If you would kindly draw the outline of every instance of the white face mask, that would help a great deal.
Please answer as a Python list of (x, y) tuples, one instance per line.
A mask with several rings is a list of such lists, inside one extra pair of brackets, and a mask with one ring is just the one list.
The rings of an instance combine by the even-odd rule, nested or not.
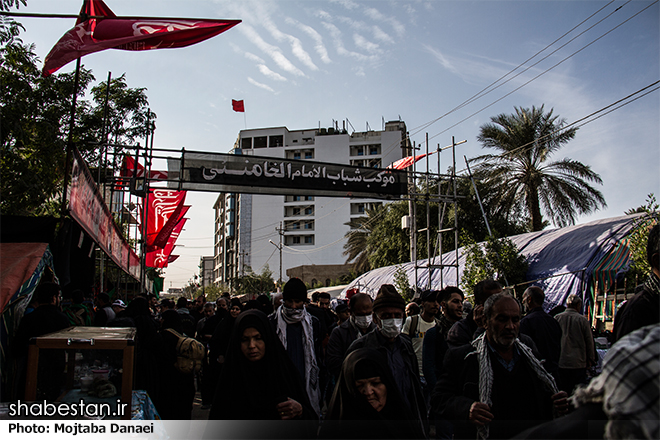
[(283, 313), (289, 321), (299, 321), (302, 319), (303, 315), (304, 309), (296, 309), (287, 307), (283, 305), (282, 306)]
[(354, 320), (353, 321), (358, 328), (365, 329), (369, 327), (371, 325), (373, 318), (372, 314), (368, 314), (370, 315), (360, 316), (354, 315), (350, 317)]
[(381, 331), (384, 336), (388, 338), (394, 338), (398, 336), (401, 332), (403, 321), (403, 319), (399, 318), (393, 318), (389, 319), (385, 319), (381, 320)]

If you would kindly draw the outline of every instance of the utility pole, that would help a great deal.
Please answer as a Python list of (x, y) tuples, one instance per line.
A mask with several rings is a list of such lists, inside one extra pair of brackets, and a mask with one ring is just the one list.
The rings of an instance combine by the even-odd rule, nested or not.
[(279, 226), (275, 228), (279, 235), (279, 245), (271, 240), (268, 241), (279, 250), (279, 275), (278, 284), (281, 285), (282, 283), (282, 263), (283, 239), (284, 231), (282, 221)]

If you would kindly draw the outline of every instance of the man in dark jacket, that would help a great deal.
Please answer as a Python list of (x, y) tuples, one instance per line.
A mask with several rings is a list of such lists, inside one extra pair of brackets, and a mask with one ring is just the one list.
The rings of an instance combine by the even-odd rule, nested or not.
[[(32, 312), (22, 317), (12, 345), (15, 354), (21, 364), (26, 367), (28, 346), (31, 338), (55, 332), (70, 327), (68, 317), (60, 311), (60, 301), (61, 291), (59, 285), (49, 282), (42, 282), (35, 290), (34, 294), (38, 300), (39, 306)], [(45, 400), (54, 401), (59, 395), (64, 382), (65, 354), (62, 350), (45, 350), (40, 350), (37, 385), (38, 400)], [(22, 387), (19, 391), (19, 395), (23, 395), (25, 377), (24, 368), (18, 371), (23, 371), (22, 377), (19, 381)]]
[(474, 319), (483, 313), (483, 305), (487, 298), (494, 294), (502, 292), (502, 287), (500, 283), (491, 279), (487, 279), (476, 284), (474, 288), (474, 309), (469, 312), (467, 316), (454, 324), (448, 332), (447, 343), (450, 348), (459, 347), (472, 342), (476, 335), (477, 330), (481, 329), (478, 322)]
[(558, 376), (558, 366), (561, 349), (562, 330), (558, 322), (551, 316), (543, 310), (543, 304), (545, 299), (545, 295), (542, 289), (537, 286), (531, 286), (523, 292), (522, 304), (528, 312), (526, 316), (520, 321), (520, 333), (527, 335), (533, 340), (539, 351), (544, 368), (557, 380)]
[(420, 382), (417, 358), (409, 336), (401, 333), (405, 311), (405, 302), (392, 285), (385, 284), (381, 286), (373, 304), (374, 319), (376, 329), (353, 342), (347, 351), (346, 355), (360, 348), (372, 348), (384, 354), (403, 398), (414, 416), (425, 426), (427, 418), (427, 409)]
[(373, 301), (368, 294), (359, 293), (352, 296), (349, 303), (349, 309), (351, 313), (350, 318), (335, 328), (330, 336), (326, 351), (326, 364), (329, 372), (336, 380), (339, 376), (342, 364), (349, 346), (357, 339), (365, 335), (377, 327), (372, 320), (372, 315)]
[(533, 342), (523, 334), (518, 340), (520, 321), (520, 309), (516, 300), (508, 294), (500, 293), (490, 297), (484, 304), (486, 331), (470, 344), (448, 351), (445, 358), (443, 372), (432, 395), (433, 412), (440, 418), (453, 421), (455, 438), (508, 438), (542, 421), (552, 419), (553, 412), (562, 413), (567, 409), (566, 393), (558, 391), (553, 377), (543, 368), (532, 350)]

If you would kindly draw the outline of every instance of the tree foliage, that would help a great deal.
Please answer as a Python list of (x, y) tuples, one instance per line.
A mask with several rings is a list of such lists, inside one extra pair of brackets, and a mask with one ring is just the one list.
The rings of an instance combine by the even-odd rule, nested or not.
[(248, 266), (245, 274), (232, 280), (232, 284), (235, 295), (257, 295), (268, 292), (271, 292), (275, 286), (275, 282), (273, 278), (273, 273), (269, 268), (267, 264), (259, 275), (254, 272)]
[(630, 215), (638, 213), (646, 213), (647, 215), (640, 217), (631, 231), (628, 236), (628, 246), (630, 250), (632, 263), (630, 269), (626, 275), (631, 285), (637, 281), (643, 280), (651, 271), (651, 267), (648, 261), (647, 252), (647, 246), (649, 233), (653, 226), (658, 223), (659, 211), (660, 206), (657, 202), (654, 194), (652, 193), (647, 196), (646, 204), (634, 209), (630, 209), (624, 213)]
[[(465, 249), (466, 255), (466, 262), (460, 284), (464, 291), (472, 292), (475, 285), (482, 280), (490, 278), (500, 281), (504, 285), (512, 286), (526, 281), (526, 275), (528, 268), (527, 258), (519, 252), (515, 244), (509, 238), (494, 238), (488, 237), (483, 245), (476, 243), (466, 236), (465, 240), (469, 242)], [(522, 294), (524, 288), (515, 288), (518, 296)]]
[[(33, 215), (55, 214), (62, 188), (74, 82), (74, 73), (62, 73), (43, 78), (37, 64), (38, 60), (33, 45), (26, 45), (19, 41), (13, 41), (0, 47), (0, 86), (3, 92), (0, 98), (0, 131), (1, 165), (0, 211), (4, 214)], [(75, 121), (72, 136), (73, 141), (85, 158), (93, 163), (98, 160), (98, 145), (102, 140), (104, 108), (106, 83), (101, 83), (91, 89), (92, 100), (83, 100), (85, 91), (94, 80), (92, 72), (81, 67)], [(111, 130), (118, 142), (133, 143), (146, 133), (147, 101), (145, 89), (130, 89), (123, 75), (110, 82), (109, 118)], [(150, 114), (152, 120), (156, 117)]]
[(606, 206), (605, 199), (601, 193), (589, 183), (603, 184), (600, 176), (587, 165), (567, 158), (556, 161), (549, 160), (560, 148), (575, 137), (578, 128), (564, 128), (566, 121), (553, 115), (552, 109), (546, 114), (542, 105), (540, 108), (515, 108), (515, 114), (501, 114), (491, 118), (492, 123), (482, 125), (478, 139), (484, 147), (497, 150), (498, 154), (486, 154), (471, 160), (476, 163), (475, 176), (490, 188), (489, 195), (491, 204), (498, 206), (497, 214), (510, 218), (523, 211), (528, 213), (531, 231), (540, 231), (548, 224), (543, 215), (556, 225), (562, 227), (574, 224), (578, 214), (587, 214)]

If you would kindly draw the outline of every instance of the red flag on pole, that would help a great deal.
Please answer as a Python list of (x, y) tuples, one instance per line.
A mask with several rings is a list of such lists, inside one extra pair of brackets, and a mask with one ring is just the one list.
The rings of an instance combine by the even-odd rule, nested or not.
[[(51, 50), (45, 59), (42, 74), (48, 76), (71, 61), (88, 54), (108, 49), (143, 50), (186, 47), (215, 36), (237, 25), (241, 20), (182, 19), (147, 17), (117, 17), (102, 0), (89, 0), (84, 3), (75, 27), (67, 32)], [(106, 18), (88, 18), (101, 16)]]
[(233, 100), (232, 98), (232, 105), (233, 111), (238, 112), (245, 112), (244, 105), (244, 101), (242, 100)]
[[(427, 156), (426, 154), (423, 154), (415, 156), (409, 156), (398, 160), (389, 165), (386, 169), (393, 169), (402, 170), (410, 166)], [(437, 152), (438, 151), (433, 151), (429, 153), (429, 156)]]
[[(138, 162), (136, 167), (135, 159), (131, 156), (127, 155), (124, 157), (122, 166), (119, 177), (124, 178), (116, 183), (116, 189), (119, 190), (128, 184), (127, 178), (133, 177), (134, 172), (138, 178), (144, 177), (145, 167)], [(165, 181), (168, 179), (168, 171), (150, 170), (149, 178), (152, 180)]]

